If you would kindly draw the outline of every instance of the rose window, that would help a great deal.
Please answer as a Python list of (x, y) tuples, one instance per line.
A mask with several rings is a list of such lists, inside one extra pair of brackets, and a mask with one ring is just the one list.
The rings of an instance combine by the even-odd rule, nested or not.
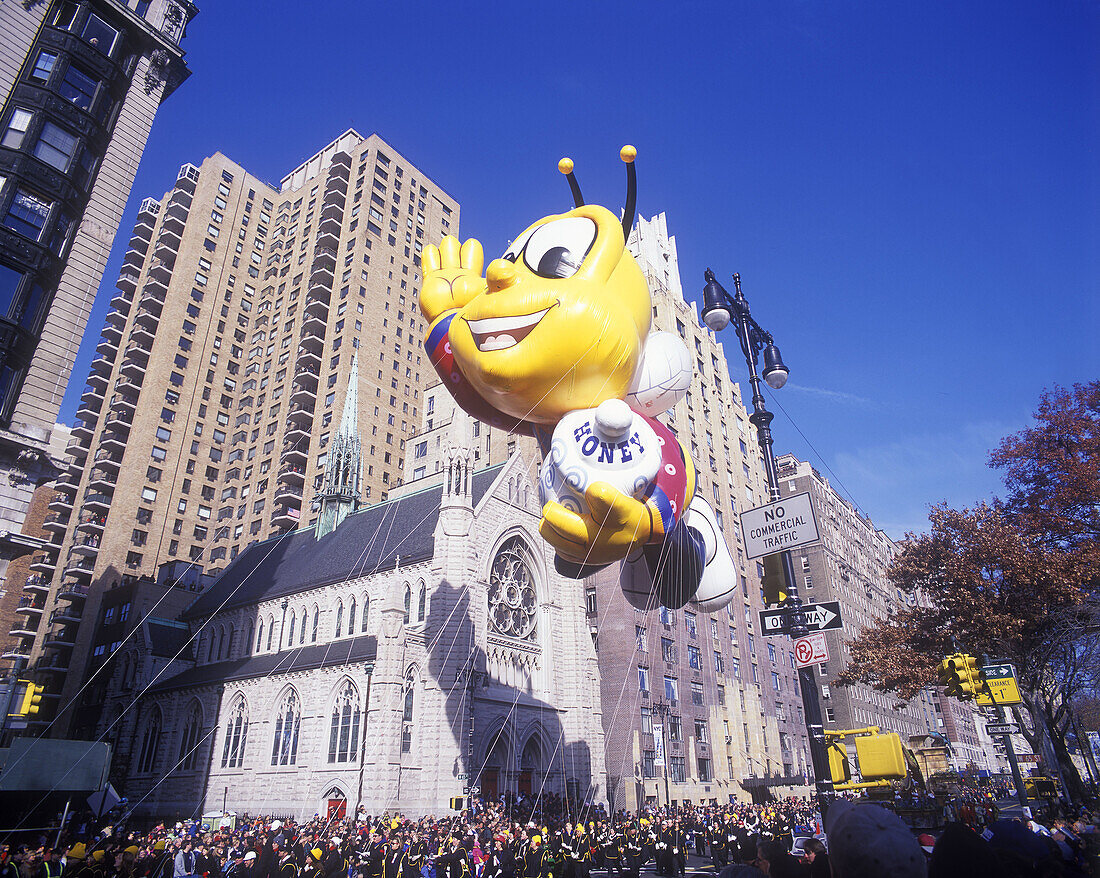
[(512, 538), (503, 545), (494, 559), (489, 577), (488, 602), (489, 617), (493, 630), (503, 635), (520, 639), (529, 638), (535, 631), (537, 602), (535, 587), (525, 546), (519, 538)]

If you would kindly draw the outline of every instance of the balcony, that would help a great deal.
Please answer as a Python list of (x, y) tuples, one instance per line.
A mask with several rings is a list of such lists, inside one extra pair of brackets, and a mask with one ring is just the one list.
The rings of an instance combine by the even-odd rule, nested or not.
[(308, 458), (308, 446), (304, 448), (296, 445), (285, 446), (280, 459), (283, 463), (294, 464), (304, 467)]
[[(135, 322), (129, 336), (130, 341), (135, 344), (146, 354), (150, 352), (155, 338), (154, 334), (141, 322)], [(128, 355), (132, 349), (128, 349)]]
[(293, 423), (302, 423), (311, 424), (314, 416), (314, 406), (310, 405), (296, 404), (292, 404), (288, 410), (287, 416)]
[(116, 474), (122, 462), (121, 456), (116, 457), (113, 452), (106, 449), (100, 449), (93, 458), (97, 466), (112, 469)]
[(101, 492), (87, 491), (84, 497), (82, 505), (85, 509), (93, 511), (99, 510), (106, 514), (110, 508), (112, 497)]
[(317, 247), (314, 252), (314, 257), (312, 265), (313, 270), (324, 269), (330, 272), (334, 270), (337, 262), (338, 254), (336, 250), (328, 247)]
[[(91, 369), (97, 378), (101, 378), (105, 381), (112, 370), (114, 361), (113, 358), (108, 358), (101, 355), (95, 358), (91, 364)], [(89, 381), (93, 380), (89, 377)]]
[(330, 301), (333, 282), (333, 278), (331, 274), (326, 278), (324, 272), (321, 272), (319, 277), (315, 280), (311, 277), (308, 294), (311, 301), (317, 301), (327, 306)]
[(142, 298), (135, 316), (135, 327), (140, 326), (150, 333), (155, 334), (158, 327), (164, 304), (154, 296), (149, 295)]
[(49, 530), (55, 533), (62, 533), (67, 529), (69, 518), (69, 514), (59, 513), (51, 513), (45, 517), (43, 524), (44, 529)]
[(77, 526), (77, 530), (84, 533), (101, 534), (105, 526), (106, 518), (106, 514), (96, 513), (91, 513), (83, 516)]
[(304, 470), (302, 467), (288, 463), (280, 467), (279, 472), (279, 478), (289, 482), (293, 482), (300, 486), (304, 483)]
[(54, 653), (40, 657), (35, 664), (35, 671), (45, 672), (63, 673), (68, 671), (70, 655), (67, 652), (63, 654)]
[(297, 528), (300, 522), (300, 510), (292, 506), (276, 506), (273, 511), (272, 524), (278, 527), (283, 527), (292, 529)]
[(296, 362), (297, 369), (305, 369), (311, 374), (315, 374), (320, 371), (321, 359), (318, 353), (303, 346), (298, 348), (298, 358)]
[(52, 611), (49, 617), (49, 623), (51, 626), (55, 624), (69, 624), (78, 623), (82, 616), (82, 611), (70, 604)]
[(19, 637), (34, 638), (37, 633), (39, 619), (36, 617), (33, 621), (29, 618), (19, 619), (14, 622), (9, 630), (10, 635)]
[(73, 502), (72, 496), (64, 492), (58, 492), (53, 495), (48, 506), (50, 510), (59, 512), (72, 510)]
[(331, 227), (334, 225), (330, 223), (328, 228), (323, 232), (319, 232), (316, 238), (316, 245), (319, 247), (325, 247), (336, 248), (339, 244), (339, 229)]
[[(124, 268), (120, 273), (116, 282), (116, 287), (125, 295), (127, 306), (130, 298), (135, 291), (140, 277), (138, 273), (131, 269)], [(112, 305), (116, 302), (113, 298)]]
[(93, 434), (97, 418), (93, 417), (89, 420), (82, 420), (75, 425), (71, 431), (71, 436), (83, 443), (90, 439)]
[[(292, 404), (295, 403), (303, 405), (313, 405), (316, 400), (316, 391), (312, 388), (303, 384), (298, 384), (296, 378), (296, 382), (292, 389), (290, 400)], [(313, 382), (314, 388), (317, 382)]]
[(174, 228), (187, 220), (192, 201), (192, 197), (190, 193), (177, 188), (172, 194), (166, 206), (162, 228), (170, 225)]
[[(132, 382), (140, 385), (143, 381), (146, 370), (147, 355), (143, 355), (139, 351), (138, 358), (131, 359), (124, 363), (120, 371), (120, 373)], [(142, 362), (139, 358), (146, 356), (146, 362)]]
[(292, 507), (300, 512), (302, 495), (302, 488), (284, 483), (280, 483), (276, 488), (274, 501), (282, 503), (289, 508)]
[(107, 427), (117, 430), (128, 430), (131, 424), (131, 413), (125, 409), (113, 409), (107, 414), (104, 422)]
[(31, 575), (25, 580), (24, 591), (28, 591), (34, 594), (44, 594), (48, 593), (50, 586), (50, 579), (41, 575)]
[(113, 431), (105, 431), (101, 436), (100, 442), (101, 450), (119, 454), (121, 456), (126, 447), (127, 437), (121, 433)]
[(61, 629), (51, 630), (47, 635), (43, 645), (48, 648), (66, 648), (71, 649), (75, 643), (76, 635), (75, 629), (59, 628)]
[(44, 610), (44, 606), (39, 600), (37, 595), (29, 595), (20, 598), (17, 604), (16, 613), (30, 615), (41, 616)]
[(113, 311), (106, 316), (102, 334), (105, 338), (109, 338), (118, 343), (121, 339), (126, 320), (125, 316)]
[(346, 185), (342, 188), (336, 185), (330, 183), (325, 189), (322, 199), (323, 205), (336, 205), (342, 209), (345, 203), (347, 191)]
[(122, 263), (124, 267), (138, 272), (145, 260), (145, 256), (148, 242), (143, 242), (146, 246), (140, 249), (132, 245), (135, 239), (131, 239), (131, 244), (124, 256)]
[[(100, 546), (101, 539), (98, 533), (92, 533), (83, 537), (73, 544), (70, 550), (71, 556), (95, 557), (98, 553)], [(83, 566), (88, 566), (82, 561), (78, 561), (76, 565)]]
[(170, 268), (174, 268), (175, 261), (180, 240), (180, 235), (176, 230), (164, 227), (153, 250), (154, 257)]
[(137, 220), (137, 225), (141, 226), (144, 225), (151, 227), (160, 211), (160, 204), (158, 200), (147, 196), (141, 203)]
[(320, 265), (314, 265), (311, 271), (309, 282), (311, 289), (315, 286), (322, 286), (330, 291), (334, 281), (333, 269), (323, 264)]
[[(30, 565), (30, 569), (39, 573), (52, 575), (56, 567), (56, 560), (46, 553), (41, 553), (33, 557)], [(58, 549), (54, 546), (53, 552)]]
[(72, 601), (85, 599), (89, 593), (89, 589), (88, 585), (72, 580), (63, 580), (59, 588), (58, 598)]
[(98, 397), (92, 396), (89, 402), (82, 402), (76, 413), (76, 417), (84, 421), (94, 423), (98, 420), (102, 400), (102, 396)]
[[(82, 580), (89, 580), (94, 572), (94, 559), (88, 559), (81, 557), (77, 551), (77, 546), (70, 550), (70, 558), (63, 572), (63, 576), (78, 578)], [(98, 551), (97, 548), (92, 551)]]
[(104, 398), (106, 386), (106, 381), (96, 381), (94, 385), (90, 383), (86, 386), (81, 396), (81, 402), (82, 406), (94, 406), (94, 411), (98, 414), (102, 402)]
[(109, 377), (98, 371), (91, 372), (87, 380), (86, 391), (91, 390), (96, 390), (101, 394), (105, 393), (106, 388), (109, 383)]

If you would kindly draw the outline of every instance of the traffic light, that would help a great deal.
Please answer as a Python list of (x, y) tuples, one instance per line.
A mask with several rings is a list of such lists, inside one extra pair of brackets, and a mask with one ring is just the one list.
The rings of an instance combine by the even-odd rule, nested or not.
[(906, 762), (900, 736), (896, 733), (857, 736), (854, 740), (861, 774), (865, 779), (891, 778), (896, 779), (903, 779), (907, 776)]
[(458, 796), (460, 797), (452, 797), (450, 800), (450, 806), (453, 811), (462, 811), (465, 807), (465, 797)]
[(44, 690), (44, 686), (36, 685), (31, 681), (22, 680), (18, 681), (25, 684), (25, 689), (22, 701), (16, 715), (25, 716), (37, 714)]
[(790, 589), (785, 573), (783, 561), (783, 553), (776, 553), (765, 556), (763, 560), (764, 576), (761, 583), (765, 605), (781, 604), (787, 599)]
[(848, 783), (851, 778), (851, 770), (848, 760), (847, 749), (842, 739), (830, 743), (828, 747), (828, 755), (830, 775), (834, 785)]
[(963, 654), (956, 657), (962, 661), (962, 678), (961, 687), (962, 693), (961, 697), (968, 700), (974, 698), (984, 690), (985, 684), (977, 659), (969, 654)]
[(939, 663), (938, 672), (941, 684), (945, 687), (947, 695), (961, 698), (963, 678), (962, 664), (957, 654), (946, 658)]

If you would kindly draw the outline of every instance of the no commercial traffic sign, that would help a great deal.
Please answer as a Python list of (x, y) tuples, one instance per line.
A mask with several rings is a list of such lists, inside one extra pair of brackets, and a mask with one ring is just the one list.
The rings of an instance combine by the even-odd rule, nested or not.
[(804, 492), (743, 512), (740, 517), (743, 538), (747, 558), (752, 559), (815, 542), (820, 538), (809, 492)]

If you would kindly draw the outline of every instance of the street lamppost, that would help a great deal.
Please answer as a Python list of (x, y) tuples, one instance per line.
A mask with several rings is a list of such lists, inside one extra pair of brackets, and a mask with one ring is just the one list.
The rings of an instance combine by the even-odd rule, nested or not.
[[(736, 294), (732, 298), (707, 268), (703, 293), (702, 323), (716, 334), (735, 320), (739, 342), (747, 364), (752, 392), (753, 411), (749, 419), (756, 428), (759, 447), (763, 456), (771, 502), (781, 499), (770, 424), (774, 416), (766, 408), (757, 367), (761, 350), (764, 359), (763, 380), (772, 388), (778, 390), (785, 385), (789, 372), (771, 335), (756, 323), (741, 289), (739, 274), (733, 274)], [(797, 671), (810, 746), (818, 805), (823, 822), (833, 792), (827, 760), (817, 685), (811, 667), (802, 667)], [(787, 633), (793, 638), (805, 636), (809, 630), (799, 594), (790, 552), (782, 551), (781, 556), (788, 597), (785, 603)]]
[(662, 768), (666, 798), (666, 807), (670, 807), (670, 800), (668, 770), (668, 763), (669, 757), (665, 734), (667, 718), (671, 710), (671, 705), (662, 699), (655, 699), (652, 704), (652, 711), (659, 717), (661, 722)]

